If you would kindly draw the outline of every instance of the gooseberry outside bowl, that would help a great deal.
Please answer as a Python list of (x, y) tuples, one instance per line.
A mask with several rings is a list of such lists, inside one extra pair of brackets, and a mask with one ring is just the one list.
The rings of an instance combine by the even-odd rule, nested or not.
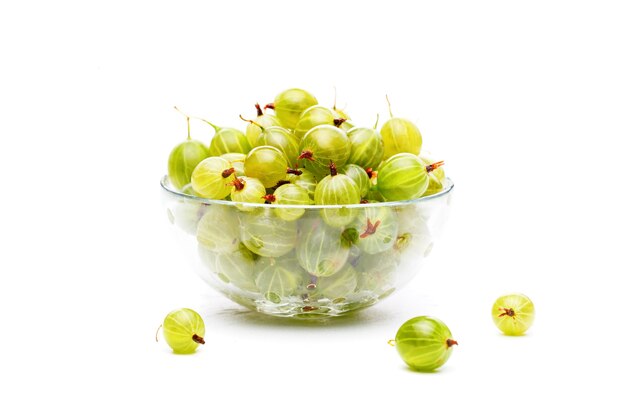
[(371, 306), (394, 292), (415, 277), (439, 236), (448, 217), (453, 187), (452, 181), (446, 177), (443, 190), (437, 194), (413, 200), (340, 206), (255, 204), (206, 199), (181, 193), (172, 186), (167, 176), (161, 180), (163, 204), (183, 251), (200, 277), (209, 285), (240, 305), (265, 314), (282, 317), (315, 318), (338, 316)]

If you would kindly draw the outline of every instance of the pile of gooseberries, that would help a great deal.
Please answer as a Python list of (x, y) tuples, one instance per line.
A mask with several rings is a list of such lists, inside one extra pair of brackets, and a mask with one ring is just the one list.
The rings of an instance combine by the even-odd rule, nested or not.
[(421, 133), (411, 120), (393, 116), (389, 102), (389, 119), (378, 129), (378, 116), (373, 127), (357, 126), (344, 111), (320, 105), (315, 97), (305, 90), (295, 88), (278, 93), (273, 102), (263, 106), (256, 104), (256, 117), (252, 119), (240, 115), (246, 129), (221, 127), (206, 119), (196, 117), (216, 132), (207, 144), (191, 137), (191, 117), (176, 108), (186, 118), (187, 139), (173, 148), (168, 161), (169, 185), (185, 197), (168, 212), (171, 222), (197, 240), (197, 253), (208, 283), (224, 287), (234, 300), (253, 309), (277, 315), (291, 316), (306, 313), (337, 315), (373, 304), (395, 291), (400, 260), (405, 257), (403, 268), (414, 270), (433, 247), (424, 203), (389, 205), (385, 202), (413, 200), (442, 192), (447, 184), (441, 162), (423, 155)]
[[(385, 201), (411, 200), (438, 193), (444, 188), (445, 176), (442, 168), (443, 162), (433, 160), (421, 154), (422, 136), (415, 124), (407, 119), (393, 116), (389, 104), (389, 118), (378, 131), (378, 119), (373, 127), (356, 126), (344, 111), (320, 105), (315, 97), (305, 90), (294, 88), (279, 93), (272, 103), (265, 105), (265, 112), (257, 102), (256, 106), (257, 115), (255, 119), (240, 118), (247, 123), (245, 131), (229, 127), (220, 127), (204, 119), (215, 131), (209, 145), (191, 138), (189, 120), (187, 116), (187, 139), (172, 150), (168, 163), (168, 174), (172, 185), (185, 193), (208, 199), (221, 199), (252, 203), (273, 202), (273, 195), (284, 185), (294, 185), (288, 201), (289, 205), (307, 204), (340, 205)], [(298, 181), (303, 175), (308, 179), (304, 185)], [(325, 192), (315, 192), (319, 184)], [(302, 188), (308, 193), (292, 191)], [(259, 182), (264, 186), (265, 192), (258, 186)]]

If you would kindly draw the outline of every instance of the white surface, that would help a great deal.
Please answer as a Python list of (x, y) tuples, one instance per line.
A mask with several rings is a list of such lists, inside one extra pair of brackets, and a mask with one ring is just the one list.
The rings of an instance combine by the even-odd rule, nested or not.
[[(624, 336), (623, 306), (625, 210), (623, 203), (626, 77), (624, 13), (617, 2), (478, 1), (407, 6), (409, 2), (362, 2), (346, 5), (323, 1), (300, 3), (265, 1), (247, 2), (4, 2), (0, 8), (2, 64), (0, 68), (0, 170), (4, 186), (0, 222), (0, 310), (3, 320), (0, 335), (0, 415), (233, 415), (419, 415), (623, 414)], [(306, 88), (330, 105), (333, 85), (355, 120), (370, 126), (377, 112), (386, 117), (385, 93), (390, 95), (395, 115), (413, 118), (422, 131), (425, 148), (446, 160), (447, 171), (457, 184), (452, 218), (419, 278), (399, 293), (357, 317), (319, 326), (297, 325), (248, 313), (205, 287), (184, 262), (167, 230), (167, 219), (160, 206), (158, 179), (165, 173), (168, 150), (186, 137), (184, 119), (171, 108), (175, 105), (220, 124), (242, 126), (237, 114), (254, 115), (253, 102), (269, 102), (277, 92), (292, 85)], [(422, 313), (436, 316), (447, 322), (459, 344), (448, 363), (434, 375), (410, 372), (387, 342), (405, 320)], [(167, 311), (184, 306), (199, 310), (205, 318), (208, 342), (193, 356), (176, 356), (154, 341), (154, 332)], [(536, 302), (537, 322), (526, 337), (502, 337), (491, 323), (490, 310), (494, 298), (509, 291), (523, 291)], [(210, 129), (196, 122), (192, 135), (208, 141)]]

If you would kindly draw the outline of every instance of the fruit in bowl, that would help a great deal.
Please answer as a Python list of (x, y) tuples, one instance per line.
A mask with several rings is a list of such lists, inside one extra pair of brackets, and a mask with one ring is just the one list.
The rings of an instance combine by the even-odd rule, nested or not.
[[(337, 316), (370, 306), (389, 295), (415, 277), (438, 237), (448, 215), (453, 182), (443, 173), (442, 163), (419, 154), (422, 146), (415, 146), (416, 128), (406, 134), (408, 121), (400, 118), (386, 125), (382, 136), (375, 128), (353, 127), (347, 130), (338, 126), (350, 119), (343, 111), (337, 119), (327, 114), (339, 115), (338, 110), (322, 108), (309, 92), (287, 90), (276, 97), (276, 104), (265, 107), (279, 109), (269, 121), (275, 125), (246, 120), (257, 129), (247, 129), (255, 137), (245, 140), (245, 145), (253, 144), (246, 153), (242, 152), (245, 134), (232, 134), (229, 141), (220, 140), (220, 147), (194, 145), (170, 154), (168, 175), (161, 180), (163, 202), (184, 251), (203, 280), (236, 302), (257, 311), (274, 316), (313, 318)], [(404, 151), (386, 155), (385, 138), (392, 138), (393, 148)], [(257, 105), (258, 119), (265, 116)], [(206, 151), (219, 148), (221, 154)], [(300, 114), (307, 119), (299, 123)], [(405, 135), (409, 143), (402, 145)]]

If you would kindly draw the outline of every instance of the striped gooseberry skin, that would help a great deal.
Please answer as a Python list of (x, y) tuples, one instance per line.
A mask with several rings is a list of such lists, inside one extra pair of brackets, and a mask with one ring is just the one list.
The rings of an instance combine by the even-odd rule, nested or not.
[(188, 139), (175, 147), (171, 152), (168, 159), (168, 175), (171, 182), (177, 189), (181, 189), (190, 182), (192, 173), (196, 166), (203, 160), (210, 156), (208, 148), (201, 142), (192, 139)]
[[(239, 202), (256, 203), (261, 204), (265, 202), (264, 197), (266, 194), (266, 190), (262, 182), (255, 178), (243, 176), (242, 177), (238, 177), (233, 181), (234, 185), (232, 187), (230, 195), (233, 202)], [(253, 207), (237, 206), (240, 210), (249, 211), (254, 209)]]
[(334, 125), (335, 118), (331, 110), (320, 105), (317, 105), (310, 107), (303, 111), (294, 129), (294, 133), (298, 138), (302, 138), (308, 131), (314, 127), (321, 125)]
[[(273, 204), (288, 205), (308, 205), (312, 203), (307, 190), (300, 186), (295, 184), (285, 184), (277, 188), (274, 193), (274, 200)], [(293, 208), (276, 208), (276, 215), (284, 220), (291, 221), (298, 219), (305, 213), (305, 209)]]
[(228, 253), (219, 253), (215, 261), (216, 275), (225, 283), (229, 283), (240, 289), (245, 291), (256, 292), (257, 288), (254, 278), (255, 256), (246, 246), (240, 244), (236, 251)]
[(311, 223), (307, 223), (305, 227), (301, 227), (296, 248), (296, 257), (301, 267), (310, 274), (319, 277), (328, 277), (340, 271), (346, 263), (350, 252), (349, 244), (345, 243), (342, 238), (342, 231), (338, 228), (333, 228), (318, 220)]
[(240, 233), (238, 225), (238, 219), (234, 210), (230, 207), (217, 204), (205, 206), (203, 215), (197, 224), (196, 235), (198, 243), (208, 250), (218, 253), (230, 253), (235, 251), (239, 248), (240, 238)]
[[(334, 175), (328, 175), (319, 182), (316, 187), (314, 200), (316, 205), (344, 205), (359, 204), (361, 199), (359, 187), (351, 178), (344, 174), (338, 174)], [(356, 210), (344, 207), (339, 208), (325, 208), (321, 210), (321, 216), (327, 224), (336, 227), (341, 227), (349, 224), (356, 214)]]
[(407, 365), (415, 370), (425, 372), (430, 372), (435, 370), (444, 364), (449, 358), (452, 352), (452, 346), (458, 344), (452, 338), (450, 330), (443, 322), (436, 318), (427, 316), (419, 316), (406, 321), (399, 329), (395, 338), (395, 345), (398, 352)]
[(169, 208), (168, 207), (167, 212), (170, 222), (178, 228), (186, 233), (194, 236), (196, 235), (197, 227), (199, 221), (205, 212), (206, 205), (190, 199), (181, 199)]
[(498, 298), (495, 302), (492, 308), (492, 317), (496, 325), (504, 334), (514, 336), (522, 335), (530, 328), (534, 321), (535, 313), (534, 303), (526, 296), (522, 294), (510, 294)]
[(422, 139), (421, 134), (417, 127), (409, 120), (395, 117), (391, 117), (381, 128), (381, 135), (384, 147), (383, 160), (399, 153), (411, 153), (415, 155), (419, 155), (422, 145)]
[(293, 89), (288, 89), (280, 93), (275, 97), (274, 102), (270, 107), (274, 109), (276, 117), (277, 117), (283, 127), (290, 129), (294, 129), (303, 111), (312, 106), (318, 104), (317, 99), (310, 93), (302, 89), (292, 88)]
[(349, 116), (349, 115), (342, 110), (334, 108), (331, 109), (331, 111), (334, 119), (342, 119), (344, 120), (339, 127), (343, 130), (347, 132), (353, 128), (354, 128), (354, 125)]
[(426, 167), (416, 155), (409, 153), (401, 153), (393, 156), (382, 163), (378, 170), (377, 181), (377, 189), (386, 201), (396, 201), (409, 200), (421, 197), (428, 188), (428, 173)]
[(313, 295), (319, 298), (327, 298), (331, 300), (335, 300), (347, 297), (355, 291), (357, 284), (358, 275), (357, 273), (350, 263), (346, 263), (341, 270), (330, 276), (318, 278), (315, 285), (315, 289)]
[(267, 262), (258, 262), (255, 271), (256, 278), (255, 282), (260, 293), (269, 301), (275, 303), (279, 303), (289, 297), (296, 296), (301, 287), (302, 287), (309, 276), (305, 272), (299, 265), (296, 259), (291, 257), (284, 259), (285, 257), (279, 258), (268, 258)]
[(396, 274), (398, 270), (399, 257), (397, 251), (393, 249), (378, 254), (375, 256), (361, 256), (355, 266), (356, 271), (359, 273), (358, 280), (358, 291), (369, 291), (379, 295), (393, 288), (396, 278)]
[(210, 156), (219, 156), (228, 153), (240, 153), (247, 154), (252, 148), (245, 134), (237, 129), (233, 128), (225, 128), (215, 127), (216, 131), (209, 146), (209, 152)]
[(300, 157), (302, 165), (319, 179), (328, 174), (328, 168), (331, 162), (335, 164), (337, 168), (341, 168), (348, 160), (350, 153), (350, 142), (345, 132), (335, 126), (325, 125), (320, 125), (309, 130), (303, 138), (300, 144)]
[(247, 155), (240, 153), (227, 153), (219, 156), (224, 159), (225, 159), (231, 163), (233, 168), (235, 168), (235, 173), (234, 173), (236, 177), (240, 177), (245, 175), (243, 167), (244, 167), (244, 162)]
[(350, 177), (356, 184), (360, 191), (360, 197), (365, 197), (368, 193), (371, 186), (371, 182), (369, 177), (367, 173), (361, 166), (354, 164), (347, 164), (340, 169), (340, 172)]
[[(428, 187), (423, 196), (433, 195), (443, 190), (444, 187), (443, 184), (445, 180), (445, 173), (444, 168), (440, 167), (428, 173)], [(421, 154), (418, 158), (423, 162), (425, 166), (437, 163), (434, 159), (427, 157)]]
[(288, 166), (288, 162), (283, 152), (272, 146), (258, 146), (250, 151), (247, 155), (244, 164), (244, 169), (246, 176), (253, 177), (259, 179), (267, 189), (275, 186), (281, 180), (285, 179)]
[(231, 163), (224, 159), (219, 157), (208, 157), (198, 164), (192, 173), (191, 178), (191, 183), (194, 191), (201, 197), (212, 199), (222, 199), (230, 193), (231, 188), (230, 183), (234, 178), (234, 170)]
[(283, 152), (287, 159), (289, 166), (294, 167), (297, 165), (299, 153), (299, 141), (297, 137), (288, 130), (279, 126), (273, 126), (264, 129), (264, 130), (257, 139), (257, 146), (272, 146)]
[(240, 219), (240, 232), (241, 240), (246, 247), (255, 254), (266, 257), (279, 257), (287, 253), (293, 249), (296, 243), (297, 233), (296, 223), (283, 220), (273, 213), (262, 210), (242, 213)]
[(274, 126), (280, 126), (280, 122), (276, 116), (268, 114), (260, 114), (254, 121), (254, 123), (249, 123), (246, 129), (246, 136), (251, 147), (260, 146), (257, 142), (258, 137), (262, 134), (262, 128), (268, 128)]
[(435, 175), (436, 170), (428, 174), (428, 186), (426, 190), (423, 195), (424, 196), (434, 195), (443, 190), (444, 186), (440, 179)]
[(165, 318), (162, 326), (164, 339), (176, 354), (189, 354), (194, 352), (197, 348), (199, 344), (204, 344), (205, 326), (202, 317), (192, 309), (184, 308), (170, 312)]
[(315, 191), (317, 185), (317, 181), (314, 175), (309, 171), (303, 168), (299, 169), (301, 175), (288, 174), (288, 178), (290, 182), (303, 188), (306, 190), (311, 201), (315, 200), (314, 199)]
[(397, 215), (395, 214), (394, 210), (388, 207), (369, 207), (365, 206), (364, 209), (359, 210), (351, 226), (355, 228), (358, 234), (358, 239), (355, 244), (364, 252), (368, 254), (377, 254), (391, 249), (396, 242), (399, 227)]
[(359, 127), (348, 130), (347, 135), (351, 143), (351, 152), (347, 163), (351, 164), (355, 164), (365, 168), (371, 168), (376, 169), (380, 164), (383, 158), (384, 151), (382, 138), (379, 132), (375, 129)]

